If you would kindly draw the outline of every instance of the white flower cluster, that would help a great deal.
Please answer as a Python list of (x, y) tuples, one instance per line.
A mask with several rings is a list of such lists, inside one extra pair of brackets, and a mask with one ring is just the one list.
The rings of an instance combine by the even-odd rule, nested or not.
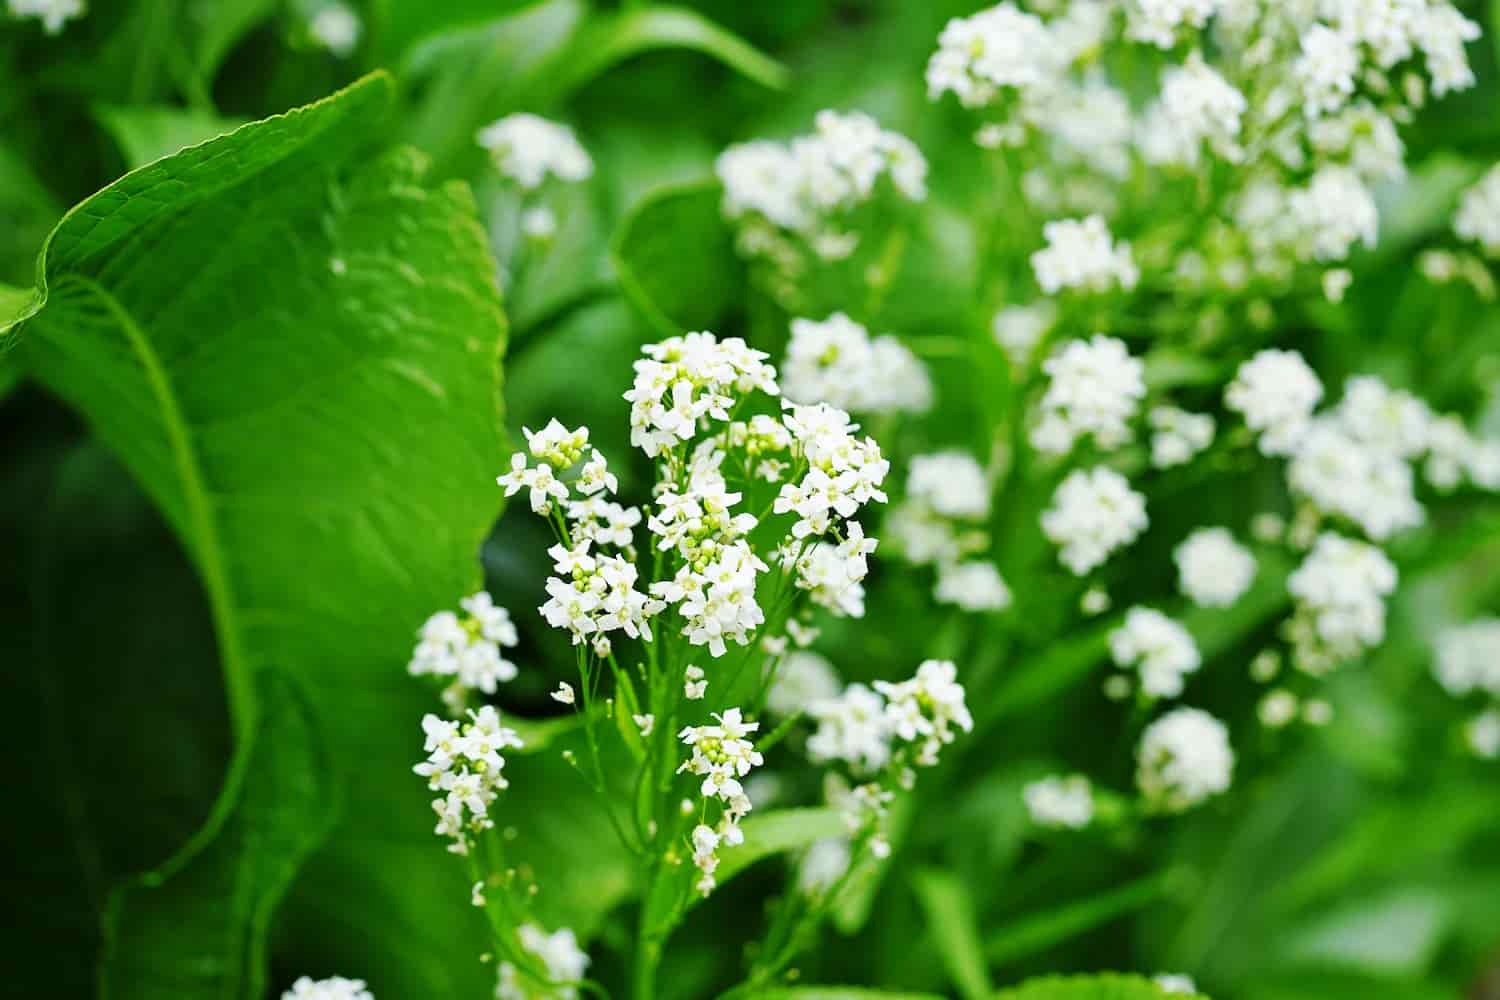
[(333, 2), (319, 8), (309, 21), (309, 32), (314, 41), (339, 58), (346, 58), (354, 52), (362, 33), (362, 24), (357, 14), (343, 3)]
[(985, 471), (973, 457), (963, 451), (950, 450), (920, 455), (912, 459), (908, 473), (907, 498), (920, 502), (939, 515), (953, 519), (979, 522), (988, 518), (990, 510), (991, 485)]
[(639, 572), (633, 562), (621, 556), (592, 552), (593, 541), (585, 539), (568, 548), (560, 544), (549, 547), (548, 554), (553, 560), (554, 574), (546, 582), (547, 601), (538, 609), (550, 626), (569, 632), (574, 645), (589, 642), (598, 656), (608, 656), (611, 650), (610, 632), (622, 631), (629, 637), (651, 638), (650, 617), (662, 610), (662, 601), (651, 599), (635, 588)]
[(1314, 23), (1304, 31), (1302, 53), (1296, 68), (1309, 116), (1337, 111), (1354, 94), (1357, 82), (1392, 69), (1421, 52), (1436, 97), (1473, 86), (1476, 81), (1463, 47), (1480, 36), (1480, 28), (1444, 0), (1326, 0), (1319, 11), (1327, 21)]
[(802, 711), (812, 704), (837, 697), (840, 691), (841, 682), (832, 664), (824, 657), (810, 650), (796, 649), (784, 654), (776, 665), (774, 678), (766, 697), (766, 711), (782, 716), (792, 716)]
[(570, 928), (562, 928), (550, 934), (534, 923), (525, 923), (516, 930), (521, 947), (536, 958), (546, 976), (546, 982), (538, 982), (509, 962), (501, 961), (497, 969), (497, 982), (494, 994), (495, 1000), (575, 1000), (579, 995), (578, 985), (584, 978), (590, 959), (578, 944), (575, 934)]
[(431, 803), (439, 818), (435, 833), (454, 838), (448, 850), (460, 854), (468, 854), (471, 834), (493, 827), (488, 810), (500, 791), (509, 786), (503, 772), (505, 761), (499, 752), (507, 748), (518, 748), (524, 745), (515, 731), (503, 725), (497, 709), (487, 705), (469, 713), (469, 721), (462, 723), (442, 719), (429, 713), (422, 720), (428, 759), (414, 767), (414, 772), (427, 779), (430, 790), (444, 793)]
[(368, 991), (364, 981), (336, 976), (316, 981), (305, 975), (295, 981), (290, 989), (283, 992), (281, 1000), (374, 1000), (373, 994)]
[(1161, 812), (1176, 813), (1183, 812), (1211, 797), (1227, 790), (1231, 782), (1234, 759), (1227, 728), (1222, 722), (1200, 709), (1179, 707), (1155, 719), (1143, 732), (1137, 752), (1137, 786), (1150, 807)]
[(430, 675), (453, 678), (453, 687), (443, 696), (449, 704), (462, 704), (464, 692), (472, 690), (494, 695), (498, 684), (512, 680), (517, 674), (516, 665), (502, 656), (501, 647), (514, 647), (518, 642), (517, 632), (507, 610), (494, 604), (489, 594), (481, 591), (460, 600), (461, 614), (445, 610), (432, 615), (423, 625), (407, 670), (414, 676)]
[(999, 310), (992, 319), (992, 332), (997, 343), (1002, 347), (1013, 366), (1023, 370), (1029, 366), (1035, 354), (1037, 346), (1053, 328), (1057, 319), (1057, 306), (1052, 300), (1042, 299), (1035, 302), (1023, 305), (1008, 306)]
[(1238, 141), (1241, 131), (1241, 120), (1248, 106), (1244, 95), (1204, 61), (1201, 52), (1194, 51), (1183, 65), (1169, 70), (1163, 75), (1161, 99), (1147, 111), (1142, 127), (1142, 153), (1147, 162), (1197, 167), (1205, 147), (1218, 157), (1232, 163), (1241, 161), (1245, 154)]
[(1223, 527), (1197, 529), (1174, 550), (1173, 557), (1178, 570), (1179, 590), (1198, 606), (1222, 608), (1231, 606), (1248, 590), (1256, 575), (1256, 560), (1249, 550), (1237, 543), (1231, 533)]
[(477, 134), (478, 144), (488, 150), (499, 172), (525, 190), (537, 189), (550, 175), (564, 182), (580, 182), (592, 175), (592, 161), (569, 127), (529, 113), (514, 113), (487, 126)]
[(915, 565), (935, 565), (939, 572), (933, 595), (939, 603), (950, 604), (972, 612), (991, 612), (1006, 609), (1012, 602), (1012, 594), (994, 563), (967, 557), (989, 546), (989, 535), (978, 526), (989, 518), (991, 485), (983, 468), (967, 453), (951, 450), (914, 456), (908, 472), (906, 500), (890, 512), (885, 523), (885, 531), (905, 559)]
[(1500, 759), (1500, 710), (1488, 709), (1471, 719), (1464, 728), (1464, 736), (1470, 750), (1476, 757), (1486, 760)]
[(1492, 258), (1500, 257), (1500, 163), (1489, 169), (1481, 180), (1463, 194), (1454, 222), (1454, 231), (1461, 240), (1478, 244), (1485, 254)]
[(871, 338), (865, 327), (839, 312), (820, 322), (807, 319), (793, 319), (787, 355), (781, 367), (781, 385), (786, 398), (803, 404), (824, 403), (855, 413), (877, 414), (903, 412), (924, 413), (932, 407), (933, 387), (925, 365), (896, 338), (888, 335)]
[(8, 9), (11, 16), (17, 18), (37, 18), (41, 23), (47, 34), (59, 34), (69, 20), (82, 17), (86, 11), (84, 0), (8, 0)]
[(718, 158), (715, 169), (724, 188), (723, 212), (732, 221), (754, 216), (780, 229), (813, 236), (831, 215), (846, 212), (874, 197), (879, 180), (887, 176), (898, 193), (912, 202), (925, 199), (927, 164), (920, 151), (908, 138), (881, 128), (873, 118), (860, 112), (841, 113), (824, 109), (815, 116), (815, 133), (793, 139), (789, 145), (763, 140), (728, 147)]
[(1151, 443), (1151, 463), (1155, 468), (1164, 469), (1184, 465), (1211, 445), (1215, 432), (1215, 420), (1211, 415), (1191, 413), (1176, 407), (1163, 405), (1152, 408), (1148, 414), (1148, 422), (1152, 430)]
[(714, 715), (719, 724), (683, 728), (678, 738), (691, 749), (691, 756), (678, 768), (678, 773), (686, 772), (702, 778), (700, 793), (706, 800), (718, 799), (722, 806), (722, 815), (717, 828), (700, 823), (692, 832), (693, 860), (702, 873), (696, 888), (706, 896), (715, 886), (714, 872), (718, 863), (716, 851), (720, 843), (737, 844), (744, 842), (738, 823), (753, 807), (740, 781), (755, 767), (763, 764), (763, 758), (748, 737), (759, 729), (759, 723), (745, 721), (739, 708)]
[(881, 770), (894, 760), (899, 744), (913, 750), (912, 762), (920, 766), (935, 766), (942, 746), (956, 739), (955, 728), (969, 733), (974, 723), (965, 703), (964, 687), (956, 681), (956, 666), (950, 661), (925, 660), (912, 679), (898, 683), (875, 681), (872, 689), (861, 684), (850, 684), (841, 695), (809, 704), (808, 713), (819, 725), (807, 744), (809, 756), (817, 763), (843, 761), (858, 773), (868, 774)]
[(938, 603), (953, 605), (967, 611), (979, 613), (1003, 611), (1012, 604), (1012, 593), (994, 563), (980, 560), (945, 563), (939, 566), (934, 598)]
[(994, 103), (1003, 94), (1014, 95), (1023, 103), (1034, 103), (1051, 94), (1067, 56), (1039, 17), (1022, 11), (1009, 1), (966, 18), (953, 18), (945, 26), (938, 39), (938, 48), (925, 69), (929, 96), (935, 99), (951, 91), (965, 107), (978, 107)]
[(1053, 496), (1052, 505), (1042, 513), (1041, 526), (1048, 540), (1060, 547), (1059, 559), (1077, 576), (1084, 576), (1105, 562), (1114, 551), (1135, 541), (1148, 525), (1144, 496), (1131, 489), (1128, 479), (1111, 468), (1099, 466), (1086, 470), (1075, 470), (1066, 477)]
[(1158, 611), (1143, 607), (1133, 607), (1127, 613), (1123, 625), (1109, 634), (1109, 642), (1112, 659), (1117, 666), (1126, 669), (1134, 667), (1139, 671), (1141, 692), (1152, 698), (1175, 698), (1182, 693), (1185, 676), (1201, 667), (1201, 656), (1192, 635), (1178, 622)]
[(1129, 243), (1114, 240), (1102, 216), (1096, 214), (1083, 219), (1065, 219), (1048, 222), (1042, 230), (1048, 246), (1032, 254), (1030, 260), (1038, 284), (1044, 293), (1053, 295), (1064, 289), (1080, 289), (1093, 292), (1103, 292), (1115, 287), (1127, 290), (1135, 288), (1140, 276)]
[(1152, 44), (1164, 49), (1170, 49), (1176, 44), (1179, 32), (1185, 29), (1202, 29), (1221, 4), (1222, 0), (1127, 0), (1127, 36), (1135, 40)]
[(808, 592), (811, 601), (840, 617), (860, 618), (864, 616), (864, 591), (862, 582), (868, 571), (867, 556), (876, 546), (875, 539), (866, 539), (858, 522), (850, 522), (847, 527), (847, 538), (838, 542), (818, 541), (799, 555), (790, 545), (784, 549), (783, 565), (795, 569), (797, 587)]
[(1112, 451), (1131, 439), (1129, 422), (1133, 419), (1146, 392), (1143, 362), (1131, 356), (1124, 342), (1098, 333), (1090, 339), (1069, 341), (1042, 365), (1050, 381), (1041, 402), (1041, 416), (1030, 437), (1037, 450), (1053, 454), (1067, 454), (1081, 437), (1091, 436), (1099, 448)]
[(1323, 533), (1301, 565), (1288, 577), (1288, 590), (1298, 603), (1286, 629), (1293, 646), (1293, 662), (1298, 668), (1313, 675), (1323, 674), (1382, 641), (1385, 630), (1385, 600), (1394, 590), (1398, 579), (1395, 567), (1378, 547), (1330, 533)]
[(1041, 827), (1055, 829), (1081, 829), (1088, 826), (1094, 815), (1094, 802), (1091, 782), (1085, 775), (1076, 774), (1067, 776), (1051, 776), (1027, 784), (1023, 791), (1024, 802), (1032, 821)]
[(624, 398), (631, 403), (631, 442), (653, 459), (692, 439), (708, 419), (727, 421), (735, 403), (756, 389), (774, 396), (779, 393), (774, 368), (766, 363), (766, 353), (749, 348), (741, 338), (719, 339), (709, 332), (695, 332), (644, 348), (648, 357), (634, 362), (635, 382)]
[(1433, 669), (1436, 678), (1450, 694), (1460, 698), (1478, 690), (1500, 699), (1500, 618), (1486, 618), (1446, 630), (1439, 638)]
[(1295, 451), (1309, 428), (1312, 414), (1323, 395), (1323, 384), (1298, 352), (1270, 349), (1261, 351), (1240, 366), (1225, 395), (1226, 407), (1242, 414), (1248, 427), (1259, 435), (1259, 448), (1264, 455), (1289, 455)]
[(793, 513), (798, 517), (791, 534), (797, 539), (822, 536), (835, 526), (834, 517), (848, 519), (870, 501), (886, 502), (887, 496), (880, 488), (890, 467), (872, 438), (855, 436), (859, 428), (843, 410), (821, 404), (790, 405), (782, 419), (791, 436), (793, 459), (808, 469), (799, 483), (783, 483), (773, 506), (774, 514)]

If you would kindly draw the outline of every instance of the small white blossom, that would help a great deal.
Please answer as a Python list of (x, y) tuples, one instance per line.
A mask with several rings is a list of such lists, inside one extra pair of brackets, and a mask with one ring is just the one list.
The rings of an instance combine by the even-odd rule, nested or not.
[(1425, 512), (1414, 496), (1414, 477), (1410, 466), (1394, 451), (1348, 432), (1346, 422), (1320, 418), (1315, 420), (1301, 442), (1286, 472), (1290, 486), (1326, 513), (1342, 515), (1357, 524), (1371, 537), (1383, 541), (1400, 531), (1422, 524)]
[(553, 700), (565, 705), (575, 705), (576, 697), (573, 687), (567, 682), (559, 682), (558, 687), (549, 695)]
[(1044, 534), (1054, 544), (1060, 546), (1059, 559), (1076, 575), (1082, 577), (1107, 560), (1113, 551), (1130, 544), (1146, 529), (1148, 522), (1144, 497), (1131, 489), (1128, 480), (1110, 468), (1101, 466), (1086, 470), (1074, 470), (1062, 483), (1054, 494), (1052, 504), (1042, 515), (1041, 522)]
[(1221, 4), (1222, 0), (1127, 0), (1127, 36), (1132, 39), (1153, 44), (1163, 49), (1169, 49), (1176, 44), (1178, 34), (1185, 29), (1202, 29)]
[(478, 133), (477, 140), (491, 155), (499, 172), (526, 190), (536, 189), (550, 175), (564, 182), (580, 182), (592, 175), (593, 163), (569, 127), (529, 113), (515, 113), (488, 125)]
[(1130, 424), (1145, 394), (1144, 363), (1130, 355), (1123, 341), (1099, 334), (1088, 340), (1071, 340), (1042, 365), (1050, 381), (1041, 403), (1041, 417), (1030, 438), (1036, 449), (1054, 454), (1066, 454), (1081, 437), (1090, 436), (1101, 449), (1112, 450), (1131, 440)]
[(695, 665), (690, 665), (685, 669), (684, 697), (689, 700), (701, 700), (706, 696), (707, 681), (705, 677), (705, 673), (702, 668)]
[(937, 603), (953, 605), (970, 612), (996, 612), (1009, 607), (1012, 602), (1012, 594), (995, 565), (985, 561), (962, 562), (940, 565), (934, 595)]
[(1056, 321), (1056, 305), (1050, 300), (1045, 299), (1026, 305), (1005, 307), (997, 312), (992, 321), (992, 331), (995, 339), (1015, 367), (1024, 369), (1031, 362), (1037, 346), (1051, 330)]
[(1197, 167), (1205, 146), (1221, 159), (1237, 163), (1245, 155), (1238, 143), (1242, 117), (1248, 108), (1244, 95), (1205, 62), (1200, 52), (1194, 51), (1183, 65), (1164, 73), (1160, 102), (1148, 114), (1148, 132), (1152, 138), (1144, 150), (1148, 161)]
[(302, 976), (295, 981), (290, 989), (282, 993), (282, 1000), (374, 1000), (373, 994), (368, 992), (365, 981), (337, 976), (315, 981), (307, 976)]
[(1137, 786), (1149, 806), (1163, 812), (1183, 812), (1211, 797), (1227, 790), (1230, 785), (1234, 761), (1227, 730), (1223, 723), (1207, 713), (1195, 708), (1181, 707), (1168, 712), (1148, 725), (1143, 733), (1137, 753)]
[(807, 744), (808, 756), (816, 763), (842, 761), (861, 772), (875, 772), (886, 766), (891, 757), (891, 729), (886, 715), (884, 698), (864, 685), (856, 683), (849, 686), (839, 695), (810, 702), (807, 706), (808, 715), (819, 724)]
[(1149, 411), (1148, 420), (1153, 432), (1151, 438), (1151, 462), (1154, 467), (1161, 469), (1175, 467), (1186, 463), (1211, 445), (1215, 432), (1215, 419), (1207, 414), (1196, 414), (1170, 406), (1156, 406)]
[(1200, 669), (1201, 657), (1193, 637), (1181, 624), (1158, 611), (1143, 607), (1134, 607), (1129, 610), (1122, 626), (1109, 634), (1109, 643), (1113, 662), (1122, 669), (1136, 668), (1140, 673), (1140, 688), (1146, 695), (1156, 698), (1174, 698), (1182, 693), (1185, 675)]
[(1089, 825), (1095, 815), (1092, 786), (1087, 776), (1076, 774), (1067, 776), (1052, 776), (1027, 784), (1023, 792), (1024, 802), (1031, 818), (1037, 825), (1048, 828), (1081, 829)]
[(1359, 70), (1359, 56), (1352, 39), (1328, 26), (1319, 22), (1301, 35), (1301, 55), (1293, 68), (1302, 88), (1303, 106), (1309, 118), (1337, 111), (1347, 103), (1355, 89), (1355, 77)]
[(975, 459), (965, 452), (951, 450), (916, 456), (912, 459), (907, 480), (907, 496), (921, 501), (930, 509), (946, 517), (962, 520), (981, 521), (988, 519), (990, 511), (991, 486), (985, 471)]
[(313, 16), (309, 24), (309, 30), (313, 39), (338, 58), (347, 58), (356, 48), (362, 32), (362, 26), (358, 15), (343, 3), (330, 3), (320, 8)]
[(511, 470), (497, 478), (497, 483), (505, 488), (507, 498), (524, 488), (529, 491), (528, 497), (532, 512), (545, 516), (551, 513), (555, 502), (568, 500), (568, 488), (555, 478), (551, 465), (543, 463), (533, 467), (528, 465), (527, 454), (518, 452), (511, 457)]
[(1178, 974), (1159, 974), (1152, 979), (1164, 993), (1192, 995), (1197, 994), (1197, 989), (1193, 979), (1186, 975)]
[(1287, 628), (1294, 647), (1294, 661), (1299, 669), (1312, 674), (1322, 674), (1383, 640), (1385, 628), (1385, 598), (1396, 589), (1397, 570), (1379, 548), (1326, 532), (1318, 537), (1314, 548), (1288, 579), (1288, 590), (1297, 601), (1296, 611)]
[(1297, 718), (1299, 707), (1298, 698), (1291, 692), (1284, 689), (1277, 689), (1267, 693), (1257, 704), (1257, 715), (1262, 725), (1272, 729), (1284, 728)]
[(84, 0), (8, 0), (9, 13), (15, 18), (35, 18), (40, 21), (45, 32), (51, 36), (60, 33), (69, 20), (82, 17), (86, 10)]
[(1128, 291), (1134, 288), (1140, 276), (1128, 243), (1114, 241), (1103, 218), (1096, 214), (1081, 220), (1066, 219), (1049, 222), (1043, 227), (1047, 246), (1030, 257), (1037, 281), (1043, 292), (1052, 295), (1065, 288), (1101, 292), (1117, 286)]
[(1009, 1), (965, 18), (954, 18), (946, 24), (938, 39), (938, 48), (929, 61), (925, 74), (929, 97), (935, 99), (951, 91), (965, 107), (979, 107), (996, 101), (1002, 94), (1010, 93), (1022, 100), (1037, 100), (1051, 92), (1063, 67), (1065, 54), (1040, 17), (1020, 11)]
[(718, 724), (683, 728), (678, 738), (691, 749), (691, 756), (679, 766), (678, 773), (686, 772), (702, 779), (699, 791), (704, 798), (720, 800), (724, 811), (724, 822), (716, 833), (728, 843), (738, 843), (742, 838), (737, 823), (753, 808), (740, 780), (748, 775), (751, 769), (762, 764), (764, 760), (748, 737), (758, 731), (760, 723), (744, 721), (740, 709), (734, 708), (713, 716)]
[(1174, 550), (1173, 558), (1178, 570), (1179, 590), (1196, 604), (1203, 607), (1227, 607), (1233, 604), (1249, 589), (1256, 572), (1256, 561), (1250, 551), (1237, 543), (1230, 532), (1223, 528), (1206, 528), (1195, 531)]
[(498, 966), (495, 1000), (577, 1000), (580, 994), (578, 988), (586, 973), (591, 958), (579, 946), (574, 932), (568, 928), (562, 928), (550, 934), (534, 923), (526, 923), (517, 928), (521, 947), (535, 956), (546, 976), (546, 982), (540, 982), (511, 963), (502, 961)]
[(1312, 412), (1323, 395), (1323, 385), (1298, 352), (1269, 349), (1260, 352), (1240, 366), (1225, 395), (1227, 407), (1242, 414), (1248, 427), (1260, 435), (1259, 446), (1262, 453), (1268, 455), (1287, 455), (1294, 452), (1310, 425)]
[(443, 794), (431, 802), (439, 820), (435, 832), (454, 839), (449, 851), (461, 854), (469, 852), (469, 834), (493, 827), (488, 810), (500, 791), (509, 786), (503, 772), (505, 761), (499, 752), (507, 748), (518, 748), (524, 745), (515, 731), (503, 725), (497, 709), (487, 705), (469, 713), (469, 721), (461, 723), (445, 720), (429, 713), (422, 720), (428, 759), (412, 768), (415, 773), (427, 779), (430, 790)]
[(1372, 193), (1353, 169), (1341, 166), (1326, 166), (1318, 171), (1306, 187), (1291, 191), (1287, 205), (1291, 217), (1302, 233), (1307, 256), (1325, 262), (1346, 260), (1356, 243), (1362, 243), (1367, 247), (1375, 246), (1378, 233), (1378, 209)]
[(917, 745), (916, 763), (923, 766), (935, 765), (942, 745), (950, 743), (955, 739), (954, 726), (965, 732), (973, 731), (973, 720), (966, 706), (964, 689), (956, 680), (956, 665), (949, 661), (928, 660), (920, 664), (914, 678), (900, 683), (875, 681), (873, 687), (887, 699), (885, 712), (888, 725), (896, 739)]
[(654, 458), (696, 436), (700, 423), (711, 419), (729, 421), (729, 410), (738, 400), (754, 390), (778, 395), (774, 368), (765, 363), (766, 353), (751, 349), (739, 337), (720, 340), (710, 333), (698, 332), (668, 339), (645, 348), (646, 358), (636, 361), (633, 387), (623, 395), (631, 404), (632, 444)]
[(807, 319), (793, 319), (787, 355), (781, 369), (781, 383), (785, 397), (799, 403), (825, 403), (855, 413), (925, 412), (932, 406), (933, 388), (926, 368), (907, 347), (890, 335), (871, 338), (865, 327), (839, 312), (820, 322)]
[(1433, 671), (1442, 687), (1457, 698), (1478, 690), (1500, 698), (1500, 618), (1486, 618), (1445, 630), (1438, 639)]
[(1467, 89), (1477, 83), (1463, 46), (1480, 38), (1481, 31), (1478, 24), (1464, 16), (1449, 3), (1432, 0), (1414, 15), (1412, 29), (1413, 40), (1425, 55), (1426, 67), (1431, 78), (1433, 94), (1440, 97), (1450, 92)]
[(1496, 164), (1489, 169), (1481, 180), (1464, 192), (1453, 224), (1456, 235), (1462, 240), (1478, 244), (1485, 254), (1492, 258), (1500, 257), (1500, 164)]
[(1464, 732), (1465, 740), (1470, 750), (1476, 757), (1486, 760), (1500, 759), (1500, 710), (1490, 709), (1476, 716), (1465, 725)]

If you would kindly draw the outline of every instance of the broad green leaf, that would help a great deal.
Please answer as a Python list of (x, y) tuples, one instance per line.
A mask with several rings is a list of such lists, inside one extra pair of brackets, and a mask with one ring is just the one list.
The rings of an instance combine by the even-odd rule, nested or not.
[(929, 868), (919, 870), (913, 877), (913, 885), (926, 917), (927, 925), (951, 980), (966, 1000), (989, 997), (994, 991), (989, 979), (983, 947), (981, 943), (973, 899), (966, 885), (950, 873)]
[(103, 106), (96, 109), (96, 117), (118, 144), (129, 166), (133, 169), (231, 131), (245, 123), (241, 120), (222, 118), (214, 114), (171, 107), (127, 107)]
[(743, 293), (743, 269), (735, 256), (731, 234), (720, 218), (721, 187), (712, 179), (664, 187), (647, 196), (626, 217), (610, 250), (620, 285), (633, 304), (664, 335), (676, 335), (689, 330), (720, 329)]
[[(1138, 976), (1105, 973), (1092, 975), (1045, 977), (1026, 981), (1019, 986), (995, 994), (995, 1000), (1161, 1000), (1169, 995), (1152, 981)], [(1171, 994), (1179, 998), (1184, 994)]]
[(985, 957), (991, 964), (1002, 964), (1033, 955), (1151, 904), (1165, 895), (1170, 881), (1166, 873), (1144, 878), (1115, 889), (1020, 918), (987, 934), (984, 946)]
[(777, 810), (753, 814), (743, 824), (745, 839), (743, 845), (724, 847), (719, 853), (720, 863), (716, 876), (721, 884), (762, 858), (778, 853), (799, 850), (819, 840), (847, 835), (847, 827), (841, 811), (835, 809), (810, 807)]
[(431, 815), (420, 782), (409, 782), (419, 717), (431, 701), (402, 671), (416, 625), (476, 584), (476, 553), (500, 503), (492, 479), (500, 450), (498, 361), (505, 324), (468, 192), (458, 186), (424, 187), (417, 156), (365, 156), (382, 134), (392, 86), (376, 75), (325, 101), (252, 125), (129, 174), (70, 212), (47, 241), (35, 301), (19, 310), (18, 354), (30, 374), (79, 410), (163, 509), (200, 573), (214, 619), (237, 747), (225, 792), (195, 848), (202, 851), (233, 812), (259, 723), (253, 678), (262, 668), (284, 669), (309, 693), (346, 803), (345, 822), (301, 875), (283, 912), (325, 911), (332, 901), (359, 919), (360, 935), (288, 937), (288, 951), (353, 961), (381, 992), (396, 995), (457, 995), (486, 989), (488, 976), (470, 959), (485, 947), (479, 916), (464, 903), (465, 875), (431, 834)]
[(111, 999), (203, 996), (257, 998), (264, 996), (266, 934), (275, 910), (299, 867), (332, 826), (338, 790), (310, 708), (287, 678), (270, 669), (259, 676), (262, 711), (244, 780), (231, 813), (202, 850), (175, 860), (114, 893), (105, 914), (100, 996)]

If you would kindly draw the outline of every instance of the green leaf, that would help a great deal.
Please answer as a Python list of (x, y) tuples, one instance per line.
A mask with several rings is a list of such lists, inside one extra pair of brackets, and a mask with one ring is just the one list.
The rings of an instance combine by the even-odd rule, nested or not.
[(991, 964), (1003, 964), (1033, 955), (1151, 904), (1165, 895), (1169, 884), (1168, 874), (1162, 873), (1137, 880), (1127, 885), (1018, 919), (989, 933), (984, 944), (985, 956)]
[(741, 825), (746, 836), (743, 844), (721, 848), (719, 854), (720, 864), (715, 876), (721, 884), (756, 862), (773, 854), (800, 850), (820, 840), (847, 835), (847, 827), (842, 812), (832, 808), (810, 807), (775, 810), (754, 814)]
[(994, 991), (989, 978), (972, 898), (966, 885), (950, 873), (929, 868), (920, 870), (913, 876), (913, 884), (927, 919), (927, 924), (950, 978), (966, 1000), (989, 997)]
[[(1093, 975), (1045, 977), (1029, 980), (1015, 988), (1004, 990), (995, 995), (995, 1000), (1161, 1000), (1169, 995), (1152, 981), (1136, 976), (1105, 973)], [(1172, 994), (1179, 997), (1183, 994)]]
[(337, 788), (309, 706), (283, 674), (268, 670), (258, 678), (263, 710), (245, 777), (232, 811), (203, 850), (186, 854), (113, 894), (104, 918), (104, 951), (99, 995), (112, 999), (201, 996), (258, 998), (264, 995), (266, 933), (275, 909), (299, 867), (332, 826)]
[(743, 296), (743, 270), (734, 253), (732, 235), (720, 218), (721, 188), (713, 178), (660, 188), (638, 203), (622, 223), (610, 252), (621, 287), (629, 299), (657, 329), (670, 337), (689, 330), (718, 329)]
[(100, 106), (95, 112), (97, 118), (118, 144), (129, 166), (133, 169), (233, 130), (244, 124), (243, 120), (221, 118), (214, 114), (171, 107), (126, 107)]
[(386, 995), (474, 995), (491, 985), (473, 957), (485, 948), (482, 921), (465, 900), (465, 873), (434, 839), (424, 788), (409, 780), (419, 718), (431, 700), (402, 670), (419, 622), (476, 585), (476, 554), (500, 504), (492, 476), (501, 449), (498, 364), (505, 324), (471, 200), (463, 186), (424, 187), (420, 159), (409, 152), (373, 157), (392, 96), (389, 79), (375, 75), (320, 103), (257, 123), (129, 174), (70, 212), (49, 238), (40, 262), (37, 294), (6, 321), (28, 372), (80, 411), (164, 511), (200, 574), (213, 615), (237, 750), (218, 808), (194, 845), (203, 850), (230, 817), (250, 759), (260, 713), (252, 679), (264, 668), (282, 668), (308, 691), (347, 802), (344, 824), (300, 876), (282, 913), (328, 915), (331, 904), (360, 926), (359, 934), (287, 936), (292, 957), (325, 956), (362, 973)]
[(217, 0), (213, 4), (192, 6), (189, 11), (189, 23), (196, 26), (195, 51), (195, 70), (204, 87), (211, 83), (223, 59), (238, 40), (259, 22), (269, 17), (280, 5), (280, 0)]

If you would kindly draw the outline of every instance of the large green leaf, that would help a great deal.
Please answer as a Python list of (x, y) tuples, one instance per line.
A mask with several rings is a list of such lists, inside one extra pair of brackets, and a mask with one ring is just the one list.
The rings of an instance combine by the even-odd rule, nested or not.
[(214, 816), (174, 866), (183, 869), (222, 832), (236, 805), (259, 723), (254, 678), (261, 669), (282, 668), (309, 692), (347, 808), (345, 821), (294, 888), (288, 907), (327, 915), (336, 904), (359, 934), (288, 938), (285, 948), (295, 958), (334, 950), (387, 995), (458, 995), (480, 991), (488, 978), (472, 957), (485, 948), (481, 920), (466, 903), (463, 872), (433, 837), (424, 791), (408, 774), (427, 695), (401, 671), (413, 630), (431, 609), (449, 604), (476, 581), (476, 554), (500, 502), (492, 478), (500, 450), (498, 362), (505, 324), (471, 200), (462, 186), (424, 187), (420, 159), (410, 153), (372, 157), (391, 98), (390, 81), (374, 76), (323, 102), (255, 124), (132, 173), (72, 210), (47, 240), (33, 297), (6, 322), (28, 372), (83, 413), (96, 435), (122, 458), (173, 525), (200, 574), (214, 620), (238, 751)]
[(689, 330), (718, 329), (741, 298), (744, 272), (734, 252), (732, 236), (720, 217), (721, 187), (713, 178), (664, 187), (645, 197), (629, 214), (620, 227), (611, 250), (620, 285), (635, 306), (659, 330), (670, 336)]
[(275, 909), (300, 865), (325, 834), (333, 822), (337, 788), (310, 709), (290, 681), (277, 671), (265, 671), (259, 677), (263, 710), (240, 796), (231, 815), (205, 849), (146, 877), (113, 895), (106, 914), (101, 996), (116, 1000), (204, 996), (257, 998), (264, 993), (266, 932)]
[(1013, 989), (1004, 990), (995, 995), (995, 1000), (1159, 1000), (1170, 995), (1154, 982), (1137, 976), (1108, 974), (1064, 977), (1047, 977), (1030, 980)]
[(743, 844), (723, 848), (720, 853), (720, 865), (715, 876), (721, 883), (731, 878), (760, 859), (778, 853), (804, 848), (819, 840), (847, 835), (847, 825), (840, 810), (828, 808), (793, 808), (754, 814), (744, 822), (745, 839)]

